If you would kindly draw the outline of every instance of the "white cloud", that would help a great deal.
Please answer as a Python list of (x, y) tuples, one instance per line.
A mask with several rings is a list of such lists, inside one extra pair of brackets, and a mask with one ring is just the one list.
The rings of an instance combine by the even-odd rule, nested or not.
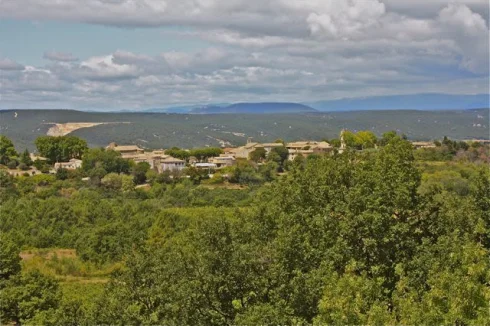
[(449, 38), (453, 39), (459, 47), (459, 51), (462, 56), (461, 66), (466, 69), (475, 73), (484, 74), (488, 75), (489, 65), (489, 30), (487, 24), (480, 14), (472, 12), (466, 5), (456, 4), (451, 4), (441, 10), (438, 17), (438, 21), (442, 34)]
[(192, 51), (169, 51), (155, 55), (131, 52), (121, 49), (77, 61), (72, 53), (46, 52), (45, 56), (51, 63), (42, 67), (25, 66), (8, 59), (0, 59), (2, 97), (12, 101), (21, 101), (20, 92), (26, 101), (40, 98), (83, 106), (105, 106), (126, 103), (125, 107), (161, 106), (179, 102), (265, 100), (284, 100), (305, 101), (342, 97), (421, 92), (488, 92), (488, 2), (477, 0), (463, 0), (452, 3), (442, 0), (423, 1), (373, 0), (271, 0), (266, 2), (254, 0), (144, 0), (87, 0), (82, 3), (77, 0), (0, 0), (0, 16), (17, 19), (70, 21), (123, 27), (140, 26), (150, 28), (157, 26), (179, 26), (185, 28), (165, 29), (161, 39), (170, 34), (191, 43), (197, 39), (212, 45)]
[(363, 30), (377, 24), (379, 20), (385, 13), (385, 8), (384, 4), (376, 0), (353, 0), (341, 1), (326, 0), (322, 1), (306, 1), (309, 5), (311, 12), (306, 19), (309, 29), (313, 35), (319, 35), (336, 38), (347, 38), (359, 35)]
[(114, 62), (114, 54), (102, 57), (93, 57), (81, 62), (79, 66), (72, 70), (75, 77), (91, 80), (109, 80), (130, 79), (138, 77), (138, 69), (135, 65), (125, 64), (119, 64)]

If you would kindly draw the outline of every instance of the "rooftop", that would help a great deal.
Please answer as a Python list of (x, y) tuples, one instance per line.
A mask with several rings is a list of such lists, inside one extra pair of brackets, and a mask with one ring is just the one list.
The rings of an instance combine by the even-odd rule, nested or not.
[(163, 162), (168, 163), (185, 163), (185, 161), (169, 156), (165, 158), (161, 161)]

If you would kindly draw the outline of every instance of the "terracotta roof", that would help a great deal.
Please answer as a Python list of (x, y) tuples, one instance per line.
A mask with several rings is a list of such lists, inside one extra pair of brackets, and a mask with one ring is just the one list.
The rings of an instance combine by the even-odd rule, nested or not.
[(184, 163), (185, 161), (169, 156), (165, 158), (161, 161), (163, 162), (168, 163)]
[(288, 150), (289, 154), (313, 154), (314, 152), (313, 150), (309, 149), (310, 150), (294, 149), (290, 149)]
[(332, 147), (329, 143), (325, 142), (319, 142), (315, 145), (314, 146), (314, 147), (319, 148), (332, 148)]
[(256, 147), (258, 147), (256, 146), (261, 144), (255, 142), (252, 142), (248, 143), (242, 147), (249, 149), (250, 148)]
[(328, 143), (323, 141), (319, 142), (315, 141), (300, 141), (298, 142), (292, 142), (287, 144), (286, 147), (298, 148), (302, 148), (308, 146), (310, 146), (310, 148), (331, 148), (332, 146)]
[(108, 146), (105, 148), (111, 149), (117, 151), (142, 151), (144, 150), (136, 145), (116, 145), (114, 146)]
[(265, 147), (280, 147), (285, 146), (281, 143), (263, 143), (262, 146)]

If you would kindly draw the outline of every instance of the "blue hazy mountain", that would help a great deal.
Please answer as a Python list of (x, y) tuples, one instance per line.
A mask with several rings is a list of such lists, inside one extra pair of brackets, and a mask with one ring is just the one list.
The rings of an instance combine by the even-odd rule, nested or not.
[(459, 95), (437, 94), (432, 94), (397, 95), (391, 96), (380, 96), (356, 98), (350, 98), (335, 100), (330, 100), (304, 103), (320, 111), (348, 111), (371, 110), (441, 110), (466, 109), (489, 108), (489, 94), (465, 95)]
[(298, 113), (315, 112), (316, 110), (304, 104), (283, 102), (265, 102), (261, 103), (237, 103), (222, 107), (223, 106), (205, 106), (192, 109), (189, 113), (198, 114), (209, 114), (238, 113), (242, 113), (249, 114), (253, 113), (257, 114), (284, 113)]

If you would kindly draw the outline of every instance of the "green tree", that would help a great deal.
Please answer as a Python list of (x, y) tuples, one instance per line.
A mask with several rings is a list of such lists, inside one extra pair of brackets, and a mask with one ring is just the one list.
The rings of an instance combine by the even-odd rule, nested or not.
[(18, 165), (19, 164), (17, 160), (15, 159), (10, 159), (12, 160), (8, 161), (7, 166), (10, 169), (15, 169)]
[(335, 148), (340, 148), (341, 144), (341, 143), (340, 139), (336, 138), (332, 139), (328, 142)]
[(112, 172), (104, 176), (101, 180), (101, 184), (105, 187), (112, 190), (120, 190), (122, 187), (122, 175), (117, 174)]
[(58, 283), (55, 279), (45, 276), (38, 271), (34, 270), (25, 274), (15, 276), (10, 279), (7, 285), (0, 293), (0, 319), (2, 323), (11, 322), (18, 324), (27, 323), (39, 313), (56, 309), (59, 303), (61, 296)]
[(67, 169), (63, 168), (60, 168), (56, 170), (56, 178), (59, 180), (64, 180), (68, 179), (68, 177), (69, 173)]
[(190, 151), (190, 156), (194, 156), (195, 157), (200, 161), (204, 161), (212, 157), (216, 157), (223, 153), (222, 149), (218, 148), (208, 147), (209, 148), (195, 149), (194, 149)]
[(380, 146), (384, 146), (397, 137), (399, 137), (396, 131), (390, 131), (383, 133), (383, 134), (381, 138), (378, 143), (379, 143)]
[(13, 144), (11, 140), (7, 137), (3, 135), (0, 135), (0, 164), (2, 164), (6, 165), (10, 160), (12, 158), (17, 156), (17, 153)]
[(352, 148), (360, 149), (360, 145), (356, 136), (356, 134), (348, 130), (345, 130), (343, 134), (343, 138), (345, 143), (347, 147)]
[(168, 155), (172, 156), (172, 157), (184, 160), (187, 160), (191, 155), (189, 151), (184, 150), (177, 147), (172, 147), (172, 148), (165, 150), (165, 154)]
[(195, 226), (190, 227), (183, 232), (163, 239), (155, 246), (133, 253), (127, 261), (127, 268), (118, 275), (108, 286), (105, 296), (101, 301), (98, 323), (148, 324), (232, 325), (238, 312), (244, 312), (255, 302), (255, 298), (262, 295), (261, 286), (264, 279), (257, 274), (261, 269), (263, 262), (246, 247), (241, 245), (245, 227), (238, 222), (223, 216), (217, 217), (209, 216), (205, 218), (197, 218)]
[(362, 149), (373, 148), (374, 148), (377, 142), (377, 138), (375, 134), (373, 132), (369, 131), (360, 131), (356, 133), (356, 143), (360, 145)]
[(20, 263), (21, 260), (20, 255), (20, 251), (17, 246), (12, 240), (8, 234), (2, 232), (0, 235), (0, 291), (3, 286), (4, 282), (8, 280), (11, 277), (20, 273), (21, 268)]
[(123, 173), (127, 174), (130, 170), (130, 165), (128, 161), (122, 158), (120, 153), (113, 150), (106, 150), (102, 148), (97, 148), (93, 149), (89, 149), (83, 156), (82, 163), (82, 169), (87, 172), (93, 169), (97, 168), (101, 168), (107, 173)]
[(135, 186), (134, 179), (134, 178), (128, 175), (123, 175), (121, 176), (122, 180), (122, 184), (121, 188), (123, 192), (129, 192), (133, 191)]
[(30, 167), (33, 163), (32, 159), (31, 159), (29, 151), (26, 148), (25, 151), (21, 154), (20, 158), (20, 162), (25, 164), (26, 166)]
[(61, 136), (57, 137), (49, 136), (39, 136), (35, 141), (36, 146), (39, 153), (43, 156), (47, 158), (51, 163), (60, 162), (64, 162), (68, 161), (73, 158), (80, 159), (87, 150), (88, 148), (86, 141), (78, 137), (74, 136)]
[(14, 177), (9, 174), (8, 172), (3, 169), (0, 169), (0, 202), (2, 202), (10, 198), (15, 198), (18, 192), (14, 181)]
[(283, 166), (285, 161), (288, 159), (289, 153), (287, 148), (283, 146), (279, 147), (274, 147), (267, 156), (268, 161), (273, 161), (277, 163), (278, 165), (282, 167)]
[(389, 303), (383, 300), (385, 297), (383, 283), (383, 279), (371, 279), (364, 274), (360, 275), (356, 275), (356, 273), (348, 272), (340, 277), (334, 274), (328, 278), (324, 291), (324, 294), (319, 304), (319, 313), (315, 319), (315, 324), (320, 325), (383, 325), (396, 324), (396, 320), (389, 310)]
[(146, 174), (150, 169), (150, 164), (146, 162), (137, 162), (131, 169), (131, 174), (133, 175), (133, 179), (135, 184), (142, 184), (146, 182)]
[(255, 162), (259, 162), (265, 159), (267, 153), (265, 149), (261, 147), (257, 148), (249, 154), (249, 159)]

